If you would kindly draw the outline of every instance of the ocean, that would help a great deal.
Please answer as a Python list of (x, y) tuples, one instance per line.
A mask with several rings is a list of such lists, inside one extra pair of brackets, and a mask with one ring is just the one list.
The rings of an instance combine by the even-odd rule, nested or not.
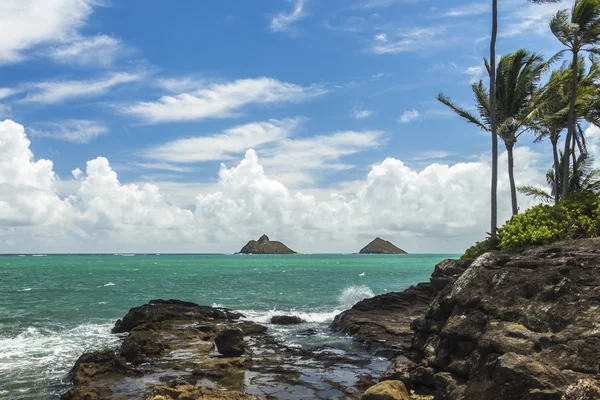
[(309, 323), (302, 328), (316, 328), (319, 334), (308, 338), (294, 333), (297, 328), (269, 326), (270, 332), (279, 339), (292, 346), (338, 345), (351, 340), (331, 332), (327, 328), (334, 316), (364, 298), (392, 291), (399, 291), (419, 282), (428, 281), (435, 264), (446, 258), (456, 258), (456, 254), (366, 255), (229, 255), (115, 254), (111, 255), (14, 255), (0, 256), (0, 399), (55, 399), (68, 387), (64, 379), (77, 357), (85, 351), (115, 347), (117, 339), (109, 333), (116, 320), (123, 317), (130, 308), (141, 305), (152, 299), (179, 299), (200, 304), (227, 307), (243, 313), (251, 320), (267, 324), (273, 314), (288, 313), (300, 316)]

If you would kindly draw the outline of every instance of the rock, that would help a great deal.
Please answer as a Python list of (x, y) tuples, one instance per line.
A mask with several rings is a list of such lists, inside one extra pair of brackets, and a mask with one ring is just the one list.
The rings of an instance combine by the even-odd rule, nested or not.
[(382, 239), (378, 237), (376, 238), (360, 250), (359, 254), (407, 254), (407, 252), (399, 248), (390, 242)]
[(205, 321), (211, 319), (236, 320), (244, 316), (240, 313), (236, 313), (228, 309), (206, 306), (201, 306), (194, 303), (177, 300), (152, 300), (148, 303), (131, 309), (122, 320), (118, 320), (112, 330), (113, 333), (121, 333), (128, 332), (139, 325), (177, 319), (181, 319), (199, 321)]
[(304, 322), (306, 322), (297, 316), (285, 315), (276, 315), (278, 316), (274, 316), (270, 319), (272, 324), (283, 325), (293, 325), (300, 324)]
[(297, 335), (304, 336), (313, 336), (317, 334), (319, 332), (314, 328), (307, 328), (309, 329), (304, 329), (297, 332)]
[[(397, 376), (417, 391), (425, 387), (435, 390), (438, 398), (468, 400), (488, 399), (503, 400), (552, 400), (567, 399), (567, 393), (581, 393), (599, 386), (600, 359), (600, 238), (564, 242), (528, 249), (519, 253), (489, 252), (479, 257), (457, 278), (459, 270), (451, 264), (439, 264), (430, 281), (438, 287), (438, 292), (423, 317), (415, 319), (412, 325), (414, 332), (411, 351), (406, 356), (420, 367), (401, 369)], [(408, 379), (401, 373), (407, 370), (409, 375)], [(446, 275), (453, 275), (448, 281)]]
[[(378, 350), (379, 354), (392, 358), (412, 347), (413, 333), (410, 326), (414, 321), (423, 317), (434, 297), (448, 284), (452, 282), (460, 276), (461, 272), (467, 269), (469, 263), (453, 260), (445, 260), (436, 266), (429, 283), (422, 283), (410, 287), (402, 292), (396, 292), (388, 293), (360, 301), (351, 308), (336, 316), (331, 326), (332, 330), (353, 336), (356, 340), (363, 343), (370, 349)], [(429, 327), (434, 329), (434, 323)]]
[(218, 352), (226, 357), (238, 357), (244, 354), (245, 350), (244, 335), (241, 329), (237, 328), (230, 328), (224, 330), (216, 336), (215, 340), (214, 340), (217, 347)]
[(186, 385), (173, 387), (167, 386), (160, 386), (154, 387), (151, 394), (148, 398), (148, 400), (173, 400), (177, 399), (182, 400), (258, 400), (260, 398), (237, 391), (226, 391), (204, 386)]
[(417, 364), (412, 361), (403, 355), (402, 355), (395, 358), (387, 369), (380, 377), (380, 381), (391, 380), (398, 380), (403, 382), (409, 390), (411, 382), (409, 373), (417, 367)]
[(262, 235), (258, 241), (254, 240), (250, 240), (240, 251), (239, 253), (244, 254), (296, 254), (296, 252), (292, 250), (282, 243), (278, 241), (270, 241), (267, 235)]
[(361, 400), (410, 400), (410, 397), (404, 385), (401, 381), (392, 380), (388, 380), (379, 383), (373, 386), (366, 391), (361, 398)]

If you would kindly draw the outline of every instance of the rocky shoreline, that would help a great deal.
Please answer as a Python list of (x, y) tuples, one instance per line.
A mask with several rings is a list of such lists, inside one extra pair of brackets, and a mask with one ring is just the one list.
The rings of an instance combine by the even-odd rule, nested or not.
[[(241, 314), (223, 308), (207, 307), (175, 300), (157, 300), (133, 309), (115, 325), (114, 332), (124, 336), (117, 351), (103, 351), (81, 355), (70, 374), (73, 387), (62, 395), (62, 399), (280, 399), (302, 399), (335, 398), (344, 399), (537, 400), (600, 400), (600, 238), (553, 244), (516, 253), (491, 252), (471, 263), (449, 260), (437, 264), (430, 280), (398, 293), (390, 293), (361, 301), (335, 318), (331, 329), (351, 336), (371, 351), (371, 357), (326, 347), (303, 349), (287, 347), (270, 336), (266, 327), (243, 319)], [(228, 353), (220, 343), (219, 334), (233, 352), (227, 357), (217, 352)], [(280, 323), (303, 323), (298, 319), (281, 316)]]

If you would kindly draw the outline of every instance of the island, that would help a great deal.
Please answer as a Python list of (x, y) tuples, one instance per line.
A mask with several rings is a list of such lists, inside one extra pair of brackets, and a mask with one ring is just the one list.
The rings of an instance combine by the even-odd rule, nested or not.
[(239, 253), (244, 254), (296, 254), (296, 252), (292, 250), (284, 244), (278, 241), (270, 241), (269, 237), (263, 234), (258, 240), (251, 240), (241, 249)]
[(379, 237), (377, 237), (363, 248), (360, 250), (359, 254), (407, 254), (407, 252), (399, 248), (392, 243), (388, 241), (384, 240)]

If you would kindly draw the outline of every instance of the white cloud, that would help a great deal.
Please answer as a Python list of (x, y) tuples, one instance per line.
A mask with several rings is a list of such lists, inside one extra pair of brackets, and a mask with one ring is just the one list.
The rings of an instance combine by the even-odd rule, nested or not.
[[(84, 172), (75, 168), (69, 197), (59, 196), (52, 162), (48, 160), (35, 161), (22, 126), (10, 121), (0, 122), (0, 223), (4, 227), (0, 235), (0, 252), (99, 251), (117, 252), (126, 251), (236, 251), (249, 239), (263, 233), (284, 241), (300, 251), (355, 251), (363, 245), (367, 236), (383, 235), (412, 251), (459, 251), (482, 237), (487, 229), (490, 165), (487, 156), (473, 162), (450, 165), (432, 164), (420, 170), (409, 168), (400, 160), (389, 158), (373, 166), (367, 176), (347, 186), (345, 195), (323, 189), (319, 195), (294, 191), (265, 172), (270, 157), (260, 160), (255, 150), (249, 150), (241, 162), (232, 168), (221, 167), (216, 185), (201, 187), (193, 208), (172, 205), (155, 184), (122, 184), (106, 158), (100, 157), (88, 162)], [(517, 185), (541, 183), (550, 162), (526, 147), (516, 147), (515, 154)], [(502, 154), (499, 190), (501, 221), (510, 216), (509, 187), (506, 175), (506, 154)], [(360, 148), (369, 143), (369, 138), (355, 133), (342, 132), (320, 140), (334, 148), (341, 142)], [(307, 140), (290, 146), (299, 155), (314, 151), (314, 146)], [(531, 199), (520, 197), (521, 210), (533, 204)]]
[(120, 84), (129, 83), (141, 79), (141, 74), (123, 73), (114, 73), (104, 78), (93, 80), (85, 80), (55, 81), (34, 83), (26, 86), (29, 88), (27, 96), (21, 101), (50, 104), (59, 103), (77, 98), (95, 96), (106, 93), (110, 89)]
[(108, 133), (108, 127), (105, 125), (95, 121), (83, 120), (67, 120), (56, 123), (50, 123), (40, 124), (40, 128), (35, 129), (31, 128), (29, 131), (32, 136), (44, 137), (53, 139), (66, 141), (74, 143), (83, 144), (88, 143), (97, 137)]
[(422, 116), (421, 115), (418, 111), (413, 109), (414, 110), (410, 110), (403, 112), (403, 113), (399, 119), (399, 121), (403, 123), (407, 123), (418, 119)]
[[(254, 79), (244, 79), (218, 84), (214, 84), (186, 93), (182, 93), (175, 96), (164, 96), (156, 102), (141, 102), (124, 108), (122, 112), (142, 118), (148, 122), (156, 123), (160, 122), (200, 120), (208, 118), (225, 118), (231, 116), (242, 107), (252, 104), (268, 104), (288, 102), (297, 102), (321, 95), (326, 92), (323, 88), (315, 86), (305, 87), (281, 81), (271, 78), (262, 77)], [(167, 84), (173, 87), (189, 84), (190, 80), (183, 82), (171, 81)]]
[(461, 17), (477, 15), (489, 12), (490, 8), (489, 4), (485, 3), (486, 4), (478, 3), (467, 4), (459, 7), (452, 8), (443, 13), (442, 16), (447, 17)]
[(375, 115), (376, 112), (373, 110), (367, 110), (359, 108), (354, 108), (352, 114), (353, 118), (358, 119), (365, 119)]
[(296, 0), (293, 10), (288, 14), (280, 13), (271, 20), (270, 29), (275, 32), (279, 32), (288, 30), (292, 24), (305, 16), (303, 9), (305, 4), (305, 0)]
[(592, 124), (585, 132), (587, 149), (589, 153), (594, 157), (594, 163), (595, 161), (594, 168), (600, 168), (600, 129)]
[(439, 46), (445, 43), (447, 39), (443, 35), (446, 30), (444, 26), (420, 27), (405, 31), (393, 37), (382, 33), (375, 36), (369, 50), (376, 54), (389, 54), (407, 52), (416, 52), (423, 51), (424, 48), (431, 48)]
[(230, 159), (233, 155), (243, 153), (248, 149), (261, 146), (284, 138), (289, 135), (299, 122), (299, 119), (271, 120), (267, 122), (258, 122), (237, 126), (226, 130), (222, 133), (207, 136), (179, 139), (145, 150), (141, 153), (142, 157), (150, 159), (176, 163), (194, 163), (198, 162)]
[(388, 34), (382, 33), (378, 34), (374, 37), (374, 40), (383, 42), (387, 42), (389, 39), (387, 35)]
[(72, 37), (77, 36), (76, 32), (83, 24), (92, 11), (92, 6), (97, 3), (96, 0), (2, 0), (0, 4), (0, 24), (4, 33), (0, 38), (0, 64), (20, 62), (26, 58), (25, 52), (41, 44), (71, 41)]
[(465, 74), (470, 76), (471, 78), (470, 79), (471, 83), (474, 83), (479, 81), (482, 77), (484, 73), (484, 67), (478, 66), (472, 66), (467, 68), (462, 72)]
[(120, 40), (110, 36), (101, 34), (93, 37), (83, 37), (61, 46), (50, 49), (49, 56), (58, 63), (71, 64), (92, 65), (96, 66), (100, 65), (105, 66), (112, 64), (117, 57), (119, 52), (123, 49), (123, 45)]
[(523, 35), (527, 33), (542, 34), (550, 34), (549, 22), (558, 11), (570, 7), (562, 2), (553, 4), (538, 4), (524, 3), (525, 5), (521, 7), (511, 7), (510, 11), (506, 13), (505, 26), (499, 33), (500, 36), (514, 37)]
[(20, 92), (20, 90), (15, 88), (0, 88), (0, 100), (14, 95)]
[(0, 121), (0, 226), (43, 226), (55, 224), (60, 224), (70, 208), (69, 203), (60, 199), (55, 192), (55, 185), (57, 178), (53, 170), (53, 161), (42, 159), (34, 162), (33, 154), (29, 148), (30, 143), (22, 126), (10, 120)]

